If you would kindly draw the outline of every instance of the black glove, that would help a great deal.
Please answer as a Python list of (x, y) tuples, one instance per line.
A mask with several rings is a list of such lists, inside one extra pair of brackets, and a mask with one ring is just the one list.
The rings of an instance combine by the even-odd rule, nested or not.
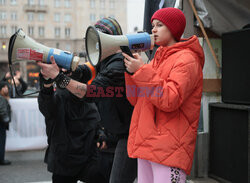
[(83, 65), (79, 65), (76, 69), (75, 71), (72, 71), (72, 75), (70, 77), (75, 80), (83, 83), (87, 83), (87, 80), (88, 82), (91, 78), (91, 73), (87, 66), (85, 64)]
[(73, 70), (72, 73), (70, 77), (75, 80), (80, 81), (81, 81), (84, 75), (84, 70), (82, 65), (79, 65), (74, 72)]
[(106, 142), (107, 147), (109, 148), (114, 147), (116, 146), (119, 139), (118, 136), (109, 132), (102, 127), (99, 127), (97, 131), (97, 142), (101, 143), (100, 144), (100, 148), (102, 146), (103, 142)]
[(104, 128), (99, 127), (99, 129), (97, 131), (97, 142), (101, 143), (100, 144), (99, 148), (100, 147), (102, 147), (103, 143), (103, 142), (107, 142), (108, 139), (106, 133), (105, 135), (105, 131)]

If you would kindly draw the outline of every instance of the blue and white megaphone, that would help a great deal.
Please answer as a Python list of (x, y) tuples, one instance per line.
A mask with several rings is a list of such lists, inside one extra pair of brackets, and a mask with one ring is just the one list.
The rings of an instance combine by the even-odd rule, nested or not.
[(9, 65), (11, 65), (18, 62), (25, 61), (39, 61), (47, 63), (51, 63), (50, 60), (50, 56), (53, 55), (57, 64), (61, 67), (70, 70), (74, 71), (78, 65), (80, 58), (77, 56), (75, 56), (71, 53), (54, 48), (51, 48), (43, 45), (37, 42), (25, 34), (22, 29), (19, 29), (16, 33), (11, 36), (8, 49), (8, 55)]
[(109, 56), (116, 53), (119, 50), (123, 50), (124, 47), (128, 47), (132, 52), (145, 51), (150, 50), (148, 49), (153, 49), (154, 45), (154, 36), (149, 34), (145, 32), (141, 33), (122, 35), (109, 35), (101, 32), (97, 30), (93, 26), (89, 26), (86, 32), (85, 41), (87, 55), (91, 64), (95, 66), (100, 62)]

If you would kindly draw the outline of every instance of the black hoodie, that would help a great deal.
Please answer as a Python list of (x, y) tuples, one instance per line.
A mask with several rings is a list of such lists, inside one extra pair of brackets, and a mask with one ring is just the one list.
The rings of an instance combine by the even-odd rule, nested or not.
[(124, 74), (125, 70), (124, 62), (123, 60), (124, 58), (121, 53), (119, 53), (110, 56), (102, 61), (97, 65), (97, 75), (96, 77), (88, 88), (87, 95), (86, 93), (85, 100), (88, 101), (95, 101), (97, 105), (101, 118), (101, 125), (109, 132), (120, 137), (128, 137), (130, 123), (133, 110), (132, 105), (128, 101), (126, 97), (125, 78)]

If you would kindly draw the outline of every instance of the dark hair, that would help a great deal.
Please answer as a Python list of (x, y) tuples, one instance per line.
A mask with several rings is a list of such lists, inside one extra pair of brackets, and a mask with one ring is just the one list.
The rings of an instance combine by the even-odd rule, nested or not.
[(1, 91), (3, 87), (8, 86), (8, 82), (4, 81), (0, 81), (0, 89)]

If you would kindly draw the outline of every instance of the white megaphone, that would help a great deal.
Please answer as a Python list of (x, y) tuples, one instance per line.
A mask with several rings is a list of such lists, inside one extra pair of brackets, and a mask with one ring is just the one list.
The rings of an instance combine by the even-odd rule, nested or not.
[[(87, 55), (91, 64), (95, 66), (101, 61), (111, 55), (116, 53), (119, 50), (131, 52), (129, 50), (137, 52), (140, 51), (145, 51), (151, 49), (153, 49), (154, 45), (154, 36), (149, 34), (145, 32), (141, 33), (122, 35), (109, 35), (101, 32), (97, 30), (93, 26), (89, 26), (86, 32), (85, 41)], [(128, 48), (127, 50), (125, 49)]]
[(53, 48), (50, 48), (39, 43), (34, 40), (25, 34), (22, 29), (19, 29), (16, 33), (11, 36), (8, 49), (8, 55), (9, 65), (22, 61), (41, 61), (47, 63), (51, 63), (50, 58), (53, 55), (57, 64), (61, 67), (66, 69), (74, 71), (78, 65), (80, 58), (68, 52)]

